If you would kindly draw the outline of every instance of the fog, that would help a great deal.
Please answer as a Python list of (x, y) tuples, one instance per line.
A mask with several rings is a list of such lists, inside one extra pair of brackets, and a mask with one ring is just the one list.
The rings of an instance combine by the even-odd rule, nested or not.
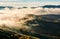
[(31, 29), (31, 27), (25, 26), (22, 25), (24, 21), (22, 20), (23, 21), (19, 20), (23, 18), (27, 15), (30, 14), (39, 15), (52, 14), (60, 14), (60, 9), (58, 8), (53, 9), (55, 8), (34, 8), (36, 9), (28, 8), (19, 9), (15, 8), (11, 9), (11, 10), (7, 8), (6, 8), (2, 10), (0, 10), (0, 28), (2, 28), (3, 30), (5, 24), (5, 27), (8, 27), (12, 29), (18, 29), (19, 30), (21, 28), (25, 28), (27, 30)]

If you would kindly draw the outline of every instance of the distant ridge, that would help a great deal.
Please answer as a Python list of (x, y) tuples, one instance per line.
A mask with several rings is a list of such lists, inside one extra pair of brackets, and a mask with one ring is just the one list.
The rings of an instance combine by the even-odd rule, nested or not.
[(0, 6), (0, 10), (1, 9), (7, 8), (6, 7), (10, 9), (14, 7), (10, 6)]
[(60, 8), (60, 5), (45, 5), (43, 6), (41, 7), (43, 8)]

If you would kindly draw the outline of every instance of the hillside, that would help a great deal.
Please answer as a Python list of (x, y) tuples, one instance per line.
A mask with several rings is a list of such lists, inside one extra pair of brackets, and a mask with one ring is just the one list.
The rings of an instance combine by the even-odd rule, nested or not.
[[(46, 9), (40, 8), (33, 9), (29, 8), (25, 8), (27, 9), (14, 9), (10, 10), (8, 9), (4, 10), (0, 10), (0, 27), (1, 31), (0, 32), (0, 36), (2, 34), (2, 37), (5, 37), (6, 36), (6, 32), (8, 36), (7, 37), (9, 36), (12, 34), (9, 32), (16, 33), (19, 35), (24, 34), (22, 36), (26, 35), (29, 36), (36, 37), (40, 39), (56, 39), (54, 38), (59, 39), (60, 37), (60, 14), (59, 16), (60, 12), (59, 10), (60, 10), (60, 9), (47, 9), (45, 8)], [(8, 37), (10, 38), (12, 37)], [(8, 12), (7, 13), (7, 11), (8, 11)], [(2, 33), (2, 32), (3, 32), (4, 33)]]

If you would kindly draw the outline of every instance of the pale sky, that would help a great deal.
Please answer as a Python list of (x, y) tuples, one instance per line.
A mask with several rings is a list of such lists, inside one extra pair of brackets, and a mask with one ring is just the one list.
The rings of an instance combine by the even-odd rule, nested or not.
[(24, 6), (30, 6), (28, 7), (32, 6), (36, 6), (49, 5), (60, 5), (60, 0), (0, 0), (0, 7), (1, 5), (6, 6), (21, 6), (19, 7)]
[(1, 1), (7, 1), (12, 2), (16, 1), (19, 2), (60, 2), (60, 0), (0, 0)]

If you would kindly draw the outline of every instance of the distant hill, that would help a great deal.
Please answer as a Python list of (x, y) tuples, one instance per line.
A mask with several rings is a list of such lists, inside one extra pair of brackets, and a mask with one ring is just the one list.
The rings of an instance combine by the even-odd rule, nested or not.
[(0, 10), (1, 9), (7, 8), (6, 7), (10, 9), (14, 7), (10, 6), (0, 6)]
[(60, 8), (60, 5), (45, 5), (43, 6), (41, 7), (43, 8)]

